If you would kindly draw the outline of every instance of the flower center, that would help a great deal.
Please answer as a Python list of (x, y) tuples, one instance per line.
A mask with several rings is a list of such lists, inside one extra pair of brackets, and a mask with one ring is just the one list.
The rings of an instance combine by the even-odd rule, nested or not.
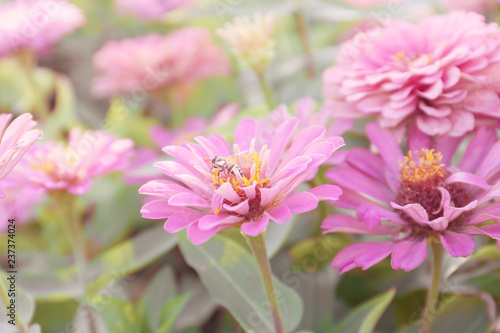
[[(395, 201), (398, 204), (403, 206), (409, 204), (418, 203), (427, 211), (430, 221), (444, 215), (441, 206), (442, 196), (437, 187), (445, 188), (451, 194), (451, 204), (457, 207), (464, 207), (470, 200), (470, 195), (461, 183), (446, 184), (445, 180), (451, 173), (445, 169), (445, 165), (440, 163), (442, 159), (441, 153), (435, 153), (434, 150), (423, 149), (416, 152), (417, 158), (414, 157), (411, 151), (405, 156), (404, 161), (400, 162), (401, 167), (401, 180), (399, 189)], [(413, 221), (405, 212), (400, 211), (401, 216), (408, 221)]]
[[(260, 207), (261, 199), (260, 189), (269, 187), (270, 179), (262, 174), (262, 164), (257, 153), (250, 154), (240, 154), (232, 156), (223, 157), (223, 162), (212, 168), (212, 182), (211, 186), (218, 188), (225, 183), (229, 183), (240, 198), (243, 201), (248, 199), (249, 209), (249, 215), (254, 217), (262, 214), (264, 210)], [(233, 206), (240, 202), (232, 202), (226, 199), (223, 203)], [(248, 195), (254, 191), (247, 189), (250, 187), (255, 187), (255, 195)], [(218, 214), (217, 210), (214, 214)]]

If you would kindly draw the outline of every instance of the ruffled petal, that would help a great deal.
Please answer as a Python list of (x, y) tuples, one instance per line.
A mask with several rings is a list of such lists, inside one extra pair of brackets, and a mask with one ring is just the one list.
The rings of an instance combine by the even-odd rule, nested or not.
[(337, 214), (326, 218), (322, 223), (323, 234), (330, 233), (342, 233), (365, 234), (391, 234), (395, 231), (395, 227), (386, 225), (382, 225), (377, 228), (373, 229), (368, 228), (366, 224), (362, 221), (360, 221), (354, 217), (349, 215)]
[(473, 237), (469, 235), (460, 233), (456, 233), (449, 231), (445, 231), (439, 236), (443, 246), (448, 252), (451, 256), (456, 257), (467, 257), (473, 253), (475, 246), (475, 242)]
[(419, 266), (425, 259), (427, 255), (427, 242), (425, 236), (417, 240), (408, 241), (404, 241), (400, 243), (394, 248), (391, 260), (391, 266), (395, 269), (402, 269), (407, 272), (412, 270)]
[(241, 231), (245, 233), (246, 235), (254, 237), (265, 231), (267, 226), (269, 222), (269, 218), (268, 215), (264, 214), (260, 219), (256, 220), (252, 220), (248, 222), (243, 223), (241, 226)]

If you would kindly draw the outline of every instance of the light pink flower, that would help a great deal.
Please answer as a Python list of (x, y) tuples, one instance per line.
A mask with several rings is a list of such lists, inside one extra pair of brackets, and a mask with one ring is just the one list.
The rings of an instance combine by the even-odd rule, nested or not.
[[(326, 218), (322, 226), (326, 232), (338, 232), (368, 235), (386, 235), (384, 242), (362, 242), (347, 246), (337, 255), (332, 264), (342, 273), (357, 267), (367, 269), (392, 254), (391, 264), (394, 269), (413, 270), (425, 260), (429, 242), (440, 242), (452, 257), (467, 257), (474, 251), (475, 241), (471, 235), (483, 235), (500, 240), (500, 141), (493, 127), (479, 127), (462, 155), (456, 151), (463, 138), (440, 137), (436, 142), (422, 140), (422, 133), (412, 133), (408, 142), (408, 151), (405, 156), (393, 133), (381, 128), (377, 123), (367, 125), (367, 135), (379, 152), (375, 153), (363, 148), (352, 148), (341, 165), (328, 171), (325, 175), (343, 188), (344, 193), (336, 206), (355, 211), (357, 216), (340, 214)], [(458, 165), (453, 164), (451, 159), (460, 161)], [(484, 224), (493, 221), (497, 224)]]
[[(0, 145), (0, 180), (5, 178), (22, 157), (37, 140), (41, 138), (42, 134), (41, 130), (31, 130), (37, 124), (32, 119), (32, 115), (26, 113), (19, 116), (9, 125), (12, 115), (10, 114), (0, 114), (0, 136), (1, 140)], [(0, 198), (4, 198), (4, 193), (0, 190)]]
[(146, 22), (162, 21), (167, 13), (195, 2), (197, 0), (116, 0), (115, 5), (116, 11), (120, 14), (125, 16), (130, 15)]
[(0, 202), (0, 234), (7, 232), (9, 218), (10, 219), (15, 219), (15, 224), (20, 225), (25, 224), (31, 221), (33, 217), (34, 211), (39, 203), (43, 200), (45, 191), (30, 184), (20, 175), (14, 176), (16, 171), (14, 171), (2, 181), (2, 188), (5, 193), (5, 197)]
[(354, 7), (365, 9), (373, 8), (382, 6), (383, 5), (389, 4), (394, 0), (341, 0), (344, 2), (349, 4)]
[(19, 0), (5, 4), (0, 4), (0, 57), (24, 50), (32, 50), (38, 52), (44, 52), (54, 43), (63, 37), (72, 33), (77, 29), (85, 25), (86, 19), (83, 12), (76, 6), (66, 1), (56, 0)]
[(177, 30), (166, 35), (162, 35), (155, 33), (136, 38), (109, 42), (94, 55), (94, 65), (98, 72), (93, 88), (94, 94), (99, 97), (116, 95), (123, 93), (138, 93), (146, 91), (161, 91), (167, 88), (191, 84), (215, 76), (226, 76), (231, 74), (231, 65), (223, 50), (214, 43), (212, 36), (208, 30), (196, 27), (188, 27)]
[(474, 128), (478, 122), (500, 118), (500, 108), (498, 71), (500, 67), (500, 28), (495, 24), (486, 24), (483, 17), (475, 13), (456, 12), (446, 15), (426, 18), (415, 24), (397, 21), (370, 33), (360, 34), (344, 44), (336, 65), (324, 71), (324, 90), (325, 106), (340, 118), (377, 118), (381, 126), (403, 133), (407, 124), (413, 124), (428, 135), (445, 134), (452, 136), (460, 136)]
[(444, 3), (447, 9), (452, 10), (457, 10), (472, 11), (483, 14), (487, 14), (495, 9), (495, 3), (491, 0), (444, 0)]
[(80, 195), (84, 193), (90, 188), (92, 179), (113, 172), (125, 169), (129, 165), (134, 143), (129, 139), (117, 139), (111, 134), (104, 131), (87, 131), (83, 133), (80, 128), (75, 128), (70, 131), (67, 146), (56, 141), (43, 142), (34, 146), (25, 156), (13, 172), (23, 175), (30, 183), (49, 191), (65, 191), (75, 195)]
[[(151, 181), (140, 188), (140, 193), (156, 197), (158, 199), (147, 203), (141, 209), (143, 217), (153, 219), (166, 219), (165, 230), (173, 233), (187, 228), (187, 234), (194, 244), (203, 243), (219, 231), (235, 226), (240, 227), (242, 232), (250, 236), (255, 236), (265, 231), (270, 220), (279, 223), (289, 222), (292, 213), (302, 213), (315, 209), (319, 200), (337, 200), (342, 191), (334, 185), (322, 185), (300, 193), (296, 193), (297, 189), (311, 173), (329, 157), (333, 152), (344, 144), (341, 137), (324, 137), (325, 129), (320, 126), (310, 126), (297, 133), (298, 119), (290, 118), (279, 125), (268, 139), (262, 144), (257, 143), (258, 124), (256, 120), (245, 118), (238, 125), (235, 131), (233, 149), (221, 136), (214, 134), (205, 137), (199, 136), (195, 138), (196, 143), (185, 143), (179, 146), (167, 146), (163, 150), (176, 160), (156, 163), (157, 167), (172, 180)], [(230, 171), (219, 170), (211, 164), (214, 157), (220, 157), (235, 165)]]

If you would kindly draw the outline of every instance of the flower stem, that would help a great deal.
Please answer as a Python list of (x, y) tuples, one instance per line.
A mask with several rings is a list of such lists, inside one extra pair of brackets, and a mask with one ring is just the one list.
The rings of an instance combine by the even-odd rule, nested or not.
[(432, 323), (435, 318), (439, 294), (439, 290), (441, 278), (442, 262), (442, 253), (443, 251), (441, 243), (437, 242), (432, 242), (433, 261), (432, 268), (432, 279), (431, 284), (428, 291), (421, 327), (419, 333), (428, 333), (430, 329)]
[(242, 233), (248, 244), (257, 262), (261, 275), (262, 280), (269, 303), (275, 327), (276, 333), (285, 333), (281, 317), (278, 303), (272, 279), (272, 274), (269, 260), (267, 254), (264, 238), (264, 232), (254, 237), (248, 236)]
[(313, 59), (310, 44), (308, 38), (308, 33), (307, 24), (305, 19), (301, 12), (298, 11), (294, 13), (295, 22), (296, 21), (299, 38), (304, 52), (305, 65), (308, 78), (314, 78), (315, 74)]
[(267, 82), (265, 78), (264, 71), (260, 72), (256, 71), (257, 75), (259, 79), (260, 85), (266, 100), (266, 102), (270, 110), (274, 110), (277, 106), (277, 103), (273, 93), (272, 89)]
[[(0, 282), (0, 298), (1, 302), (4, 306), (4, 308), (6, 308), (11, 304), (8, 296), (7, 291), (3, 283), (4, 282)], [(22, 332), (27, 332), (26, 327), (22, 321), (18, 314), (16, 314), (15, 322), (17, 326), (21, 329)]]

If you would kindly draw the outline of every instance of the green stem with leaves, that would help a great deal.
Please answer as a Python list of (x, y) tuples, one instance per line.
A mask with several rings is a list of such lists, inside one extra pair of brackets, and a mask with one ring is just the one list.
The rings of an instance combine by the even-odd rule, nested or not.
[(272, 274), (269, 259), (267, 253), (263, 232), (255, 237), (248, 236), (243, 233), (242, 234), (246, 240), (257, 262), (266, 294), (268, 299), (275, 327), (276, 333), (283, 333), (285, 332), (281, 317), (278, 303), (272, 279)]
[(443, 256), (443, 250), (442, 246), (440, 242), (433, 241), (431, 246), (432, 246), (433, 259), (432, 266), (432, 280), (428, 292), (424, 312), (422, 318), (422, 323), (420, 328), (419, 333), (429, 333), (431, 325), (436, 316), (436, 312), (439, 295), (439, 289), (441, 280), (441, 276)]
[(273, 92), (271, 87), (270, 86), (266, 81), (264, 71), (260, 72), (256, 71), (257, 76), (258, 76), (262, 92), (263, 92), (266, 102), (270, 110), (274, 110), (277, 107), (277, 103)]
[[(8, 295), (7, 290), (4, 285), (3, 282), (0, 282), (0, 298), (1, 302), (4, 306), (6, 308), (11, 304)], [(20, 315), (16, 313), (15, 321), (16, 325), (20, 328), (23, 333), (27, 331), (26, 327), (19, 316)]]

